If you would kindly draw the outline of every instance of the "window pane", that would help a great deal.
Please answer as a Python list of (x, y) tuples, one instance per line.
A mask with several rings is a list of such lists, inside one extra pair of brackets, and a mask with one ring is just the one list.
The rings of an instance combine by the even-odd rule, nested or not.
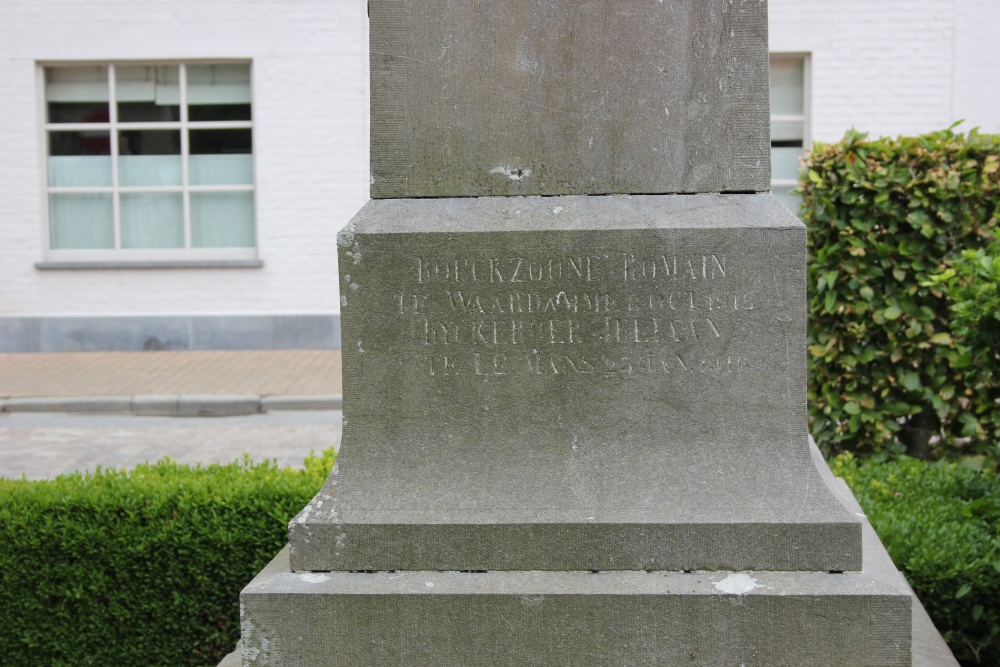
[(123, 248), (184, 248), (183, 197), (182, 193), (123, 193), (121, 197), (121, 244)]
[(98, 129), (79, 132), (49, 132), (49, 154), (53, 156), (110, 155), (110, 131)]
[(191, 224), (192, 246), (198, 248), (253, 247), (255, 243), (253, 216), (253, 192), (216, 192), (206, 193), (196, 192), (191, 194)]
[(103, 66), (94, 67), (49, 67), (45, 68), (48, 123), (108, 123), (110, 119), (108, 102), (109, 98), (108, 73), (107, 68)]
[(119, 134), (119, 181), (122, 186), (152, 185), (180, 185), (182, 181), (180, 149), (180, 131), (143, 130), (141, 131), (124, 131)]
[(801, 201), (801, 197), (791, 193), (798, 186), (790, 185), (785, 186), (773, 186), (773, 194), (793, 213), (798, 215), (799, 207)]
[(771, 147), (772, 180), (797, 180), (800, 164), (799, 160), (803, 153), (801, 148), (792, 147), (790, 148), (783, 148)]
[(236, 129), (234, 130), (190, 130), (190, 148), (189, 177), (191, 185), (236, 184), (253, 184), (252, 138), (250, 129)]
[(804, 111), (804, 60), (800, 58), (771, 58), (770, 63), (770, 106), (772, 115), (802, 115)]
[(800, 120), (796, 121), (771, 121), (771, 141), (774, 142), (780, 141), (785, 142), (797, 141), (799, 146), (802, 145), (804, 134), (804, 122)]
[(203, 154), (248, 154), (252, 152), (252, 138), (250, 129), (234, 129), (218, 130), (210, 129), (208, 130), (191, 130), (189, 135), (190, 143), (190, 151), (192, 155)]
[(223, 65), (187, 65), (188, 111), (190, 121), (251, 120), (250, 69), (248, 64), (225, 64)]
[(52, 187), (77, 186), (111, 186), (111, 158), (98, 156), (57, 156), (48, 158), (48, 184)]
[(99, 130), (86, 132), (49, 132), (48, 182), (49, 186), (111, 186), (110, 136), (108, 131)]
[(193, 155), (190, 159), (190, 169), (189, 176), (191, 185), (216, 185), (253, 184), (253, 159), (251, 155)]
[(49, 198), (50, 206), (50, 243), (52, 249), (114, 249), (113, 209), (111, 194), (51, 194)]
[(179, 69), (175, 64), (164, 66), (117, 66), (115, 70), (116, 78), (116, 95), (118, 106), (118, 121), (123, 122), (175, 122), (180, 120)]

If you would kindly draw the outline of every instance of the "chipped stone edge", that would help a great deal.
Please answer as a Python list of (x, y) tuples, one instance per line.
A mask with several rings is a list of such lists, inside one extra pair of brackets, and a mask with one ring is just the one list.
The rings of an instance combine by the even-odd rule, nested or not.
[(238, 642), (233, 652), (229, 654), (219, 663), (218, 667), (242, 667), (243, 662), (242, 658), (243, 654), (242, 641)]

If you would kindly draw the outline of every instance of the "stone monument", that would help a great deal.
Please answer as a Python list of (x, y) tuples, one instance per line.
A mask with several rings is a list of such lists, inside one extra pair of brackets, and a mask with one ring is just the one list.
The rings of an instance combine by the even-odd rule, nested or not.
[(806, 228), (769, 193), (767, 4), (762, 0), (371, 0), (372, 199), (338, 236), (343, 321), (344, 429), (340, 460), (320, 494), (290, 523), (290, 545), (241, 595), (244, 665), (911, 665), (911, 595), (843, 485), (832, 478), (806, 432)]

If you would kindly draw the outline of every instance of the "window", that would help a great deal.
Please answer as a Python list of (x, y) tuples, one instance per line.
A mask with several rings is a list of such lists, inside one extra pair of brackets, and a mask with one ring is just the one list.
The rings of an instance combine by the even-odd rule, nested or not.
[(791, 193), (796, 186), (800, 159), (809, 145), (807, 102), (807, 57), (802, 55), (770, 55), (771, 154), (772, 166), (772, 191), (791, 211), (797, 213), (800, 197)]
[(250, 80), (249, 63), (192, 63), (146, 64), (122, 63), (105, 65), (44, 66), (45, 124), (47, 163), (48, 259), (57, 261), (184, 260), (252, 259), (256, 257)]

